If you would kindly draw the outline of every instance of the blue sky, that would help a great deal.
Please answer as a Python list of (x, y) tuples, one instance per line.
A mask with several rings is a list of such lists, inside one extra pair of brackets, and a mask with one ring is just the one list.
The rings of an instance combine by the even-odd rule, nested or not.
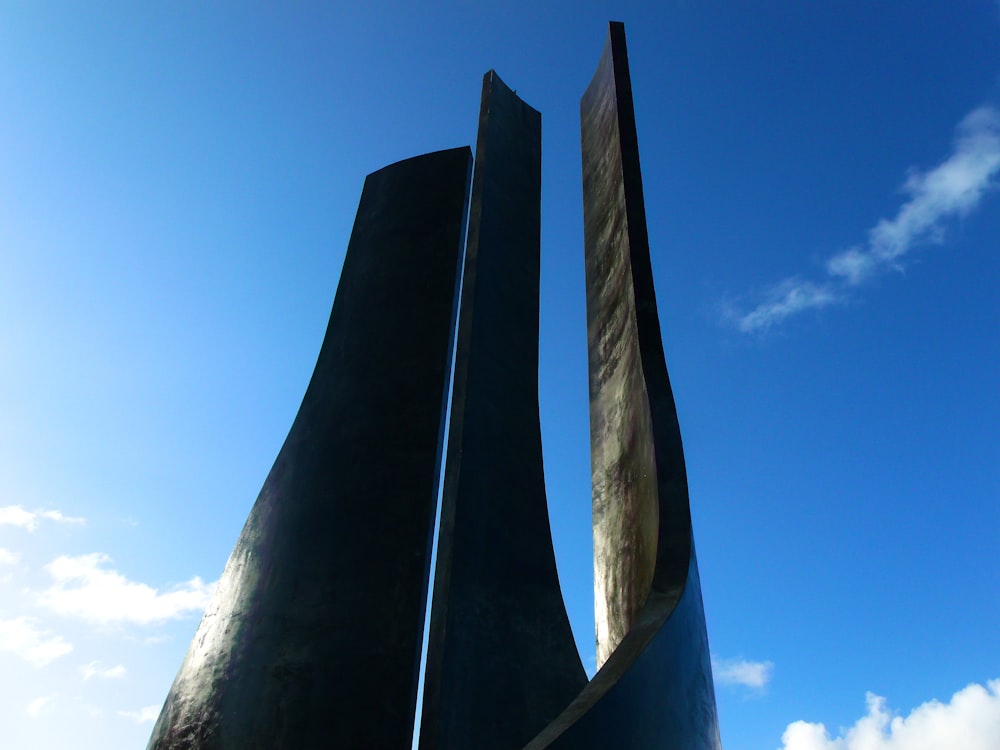
[(626, 22), (653, 263), (666, 354), (681, 420), (724, 746), (729, 750), (928, 750), (932, 747), (995, 748), (1000, 741), (1000, 569), (995, 548), (1000, 531), (1000, 335), (1000, 5), (993, 1), (758, 3), (710, 2), (322, 4), (12, 3), (0, 7), (0, 721), (9, 750), (143, 746), (209, 594), (294, 416), (317, 356), (365, 174), (426, 151), (474, 143), (482, 73), (492, 68), (544, 117), (540, 403), (550, 509), (564, 595), (585, 662), (593, 665), (589, 463), (578, 102), (597, 64), (610, 18)]

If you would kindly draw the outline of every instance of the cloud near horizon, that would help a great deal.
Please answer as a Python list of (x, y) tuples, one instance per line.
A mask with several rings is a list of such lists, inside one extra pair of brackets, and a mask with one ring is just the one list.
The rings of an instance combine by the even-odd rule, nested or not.
[(35, 531), (42, 520), (48, 520), (60, 523), (79, 524), (86, 523), (84, 518), (66, 516), (60, 510), (41, 510), (29, 511), (18, 505), (0, 507), (0, 525), (10, 525), (23, 528), (30, 532)]
[(142, 708), (136, 711), (117, 711), (118, 715), (132, 720), (138, 724), (149, 723), (155, 722), (159, 715), (161, 709), (161, 705), (150, 705)]
[(941, 241), (947, 220), (966, 215), (976, 207), (988, 191), (996, 186), (1000, 167), (1000, 109), (990, 105), (984, 105), (972, 111), (957, 126), (952, 154), (928, 172), (911, 170), (901, 190), (910, 197), (891, 219), (882, 218), (869, 230), (867, 241), (834, 255), (825, 263), (826, 279), (817, 282), (790, 277), (765, 290), (759, 303), (750, 311), (739, 311), (732, 305), (725, 305), (723, 317), (744, 333), (766, 331), (791, 316), (810, 309), (820, 309), (846, 299), (848, 291), (883, 271), (903, 268), (902, 260), (916, 245)]
[(25, 617), (19, 617), (12, 619), (0, 620), (0, 652), (11, 653), (40, 668), (73, 651), (72, 645), (64, 639), (39, 626), (36, 620)]
[(743, 686), (757, 690), (763, 689), (770, 681), (773, 671), (774, 664), (769, 661), (758, 662), (741, 659), (712, 659), (714, 680), (722, 684)]
[(37, 698), (29, 703), (25, 710), (28, 715), (33, 718), (36, 718), (42, 714), (52, 703), (55, 698), (54, 694)]
[(115, 679), (124, 677), (127, 671), (124, 665), (119, 664), (113, 667), (104, 668), (98, 661), (93, 661), (77, 668), (85, 682), (95, 677), (102, 679)]
[(216, 584), (205, 582), (198, 576), (163, 593), (143, 583), (131, 581), (117, 571), (106, 566), (112, 560), (101, 552), (78, 556), (60, 556), (44, 567), (53, 580), (53, 584), (38, 596), (39, 603), (57, 614), (77, 618), (94, 625), (105, 626), (125, 624), (153, 625), (195, 614), (200, 614), (208, 604)]
[(967, 750), (995, 750), (1000, 747), (1000, 680), (991, 680), (986, 685), (972, 684), (953, 695), (950, 702), (943, 704), (933, 699), (917, 707), (906, 717), (896, 716), (888, 709), (885, 698), (869, 693), (866, 697), (868, 712), (851, 727), (841, 731), (840, 736), (831, 739), (824, 724), (799, 721), (789, 724), (782, 737), (782, 750), (941, 750), (945, 748)]

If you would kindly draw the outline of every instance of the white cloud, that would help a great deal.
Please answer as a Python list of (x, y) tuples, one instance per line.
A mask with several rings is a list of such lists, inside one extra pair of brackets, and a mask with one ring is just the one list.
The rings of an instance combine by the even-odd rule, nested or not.
[(956, 693), (949, 703), (943, 704), (935, 700), (922, 704), (905, 717), (895, 716), (887, 708), (885, 699), (870, 693), (867, 697), (868, 713), (836, 738), (831, 738), (823, 724), (799, 721), (789, 724), (782, 737), (783, 750), (941, 750), (954, 748), (964, 750), (995, 750), (1000, 747), (1000, 680), (993, 680), (985, 686), (973, 684)]
[(969, 114), (958, 124), (952, 154), (927, 173), (912, 169), (903, 186), (903, 192), (910, 197), (899, 209), (894, 217), (881, 219), (869, 230), (867, 242), (849, 248), (831, 257), (825, 264), (826, 280), (819, 282), (790, 278), (764, 292), (762, 301), (747, 313), (726, 309), (724, 317), (744, 333), (765, 331), (789, 317), (806, 310), (822, 308), (844, 299), (847, 291), (886, 269), (902, 269), (902, 258), (918, 244), (942, 240), (947, 220), (966, 215), (976, 207), (988, 191), (997, 186), (1000, 173), (1000, 110), (992, 106), (981, 106)]
[(33, 718), (40, 716), (47, 707), (50, 706), (55, 697), (56, 696), (44, 696), (36, 699), (29, 703), (25, 710), (28, 715)]
[(79, 667), (79, 671), (84, 680), (89, 680), (94, 677), (105, 679), (112, 679), (124, 677), (127, 671), (124, 665), (117, 665), (113, 667), (105, 668), (98, 661), (93, 661)]
[(58, 614), (79, 618), (90, 623), (99, 625), (126, 624), (150, 625), (202, 612), (208, 604), (215, 584), (207, 584), (198, 576), (163, 593), (143, 583), (131, 581), (117, 571), (102, 566), (111, 561), (108, 556), (98, 553), (79, 556), (61, 556), (44, 567), (55, 582), (39, 595), (39, 602)]
[(712, 659), (714, 679), (721, 684), (732, 685), (738, 685), (760, 690), (769, 683), (773, 672), (773, 663), (769, 661), (762, 662), (750, 661), (742, 659), (720, 660)]
[(829, 275), (842, 278), (850, 285), (855, 285), (872, 275), (878, 266), (877, 258), (862, 246), (855, 246), (834, 256), (827, 262), (826, 269)]
[(855, 285), (865, 280), (881, 267), (899, 267), (899, 259), (920, 242), (941, 240), (946, 219), (967, 214), (978, 204), (987, 190), (995, 186), (1000, 167), (1000, 110), (985, 105), (971, 112), (958, 126), (953, 153), (943, 162), (927, 173), (912, 170), (902, 189), (911, 197), (899, 210), (894, 218), (880, 220), (869, 232), (867, 248), (854, 247), (830, 259), (826, 268), (830, 275), (843, 278), (848, 284)]
[(60, 523), (83, 524), (84, 518), (70, 517), (57, 510), (41, 510), (29, 511), (18, 505), (0, 507), (0, 525), (11, 525), (23, 528), (29, 531), (34, 531), (41, 520), (49, 520)]
[(790, 316), (809, 309), (818, 309), (842, 301), (831, 284), (818, 284), (796, 278), (790, 278), (773, 286), (765, 295), (765, 300), (747, 314), (730, 314), (734, 319), (739, 330), (747, 333), (766, 330)]
[(19, 617), (11, 620), (0, 620), (0, 652), (7, 652), (17, 655), (39, 668), (72, 651), (72, 645), (61, 637), (39, 627), (36, 621), (25, 617)]
[(118, 715), (128, 718), (140, 724), (145, 723), (150, 723), (155, 722), (159, 715), (161, 707), (158, 705), (150, 705), (142, 708), (136, 711), (118, 711)]
[(4, 548), (0, 548), (0, 565), (15, 565), (20, 559), (20, 555)]

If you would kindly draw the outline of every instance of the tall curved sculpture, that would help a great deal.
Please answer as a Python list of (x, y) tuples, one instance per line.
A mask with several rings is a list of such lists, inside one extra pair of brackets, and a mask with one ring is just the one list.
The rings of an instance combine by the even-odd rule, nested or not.
[(457, 344), (453, 395), (420, 732), (420, 750), (508, 750), (521, 747), (574, 699), (586, 682), (561, 595), (551, 539), (544, 483), (538, 404), (538, 351), (541, 197), (541, 117), (490, 71), (484, 76)]
[(600, 671), (562, 715), (527, 745), (527, 750), (585, 750), (614, 747), (636, 750), (717, 750), (721, 748), (703, 607), (692, 535), (687, 482), (677, 416), (664, 358), (651, 269), (624, 25), (612, 22), (602, 59), (581, 103), (595, 563), (595, 610)]
[[(680, 430), (664, 356), (654, 291), (624, 27), (612, 22), (603, 55), (581, 104), (598, 673), (587, 683), (561, 597), (546, 506), (537, 397), (540, 246), (541, 118), (491, 71), (484, 77), (474, 174), (469, 148), (438, 152), (394, 164), (367, 176), (323, 347), (302, 405), (253, 509), (154, 728), (149, 750), (406, 749), (411, 747), (452, 345), (457, 334), (453, 393), (419, 738), (419, 750), (721, 750)], [(470, 214), (460, 306), (457, 277), (467, 208)]]
[(420, 156), (385, 167), (366, 179), (324, 342), (311, 380), (294, 423), (256, 501), (153, 730), (149, 750), (273, 750), (277, 748), (360, 748), (408, 750), (411, 746), (441, 448), (471, 164), (471, 149), (462, 148)]

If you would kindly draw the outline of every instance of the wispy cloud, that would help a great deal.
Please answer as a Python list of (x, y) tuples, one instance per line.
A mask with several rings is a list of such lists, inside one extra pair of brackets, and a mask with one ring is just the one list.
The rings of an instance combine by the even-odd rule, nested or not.
[(103, 667), (100, 662), (93, 661), (85, 665), (81, 665), (78, 669), (84, 680), (89, 680), (95, 677), (102, 679), (114, 679), (124, 677), (127, 671), (124, 665), (118, 665), (111, 667)]
[(18, 505), (0, 507), (0, 525), (11, 525), (23, 528), (29, 531), (35, 531), (42, 519), (61, 523), (82, 524), (86, 521), (82, 518), (66, 516), (59, 510), (41, 510), (29, 511)]
[(0, 565), (15, 565), (20, 559), (20, 554), (11, 551), (4, 548), (0, 548)]
[(151, 723), (155, 721), (159, 715), (161, 706), (157, 705), (147, 706), (135, 711), (117, 711), (118, 715), (132, 720), (139, 724), (146, 723)]
[(995, 750), (1000, 747), (1000, 680), (993, 680), (985, 686), (973, 684), (956, 693), (949, 703), (943, 704), (935, 700), (922, 704), (905, 717), (895, 716), (887, 707), (885, 699), (871, 693), (867, 695), (867, 714), (832, 740), (824, 724), (799, 721), (789, 724), (782, 736), (783, 750), (937, 750), (941, 748), (960, 748), (964, 750)]
[(96, 553), (80, 556), (61, 556), (44, 567), (53, 579), (53, 584), (39, 595), (39, 603), (60, 615), (76, 617), (92, 624), (103, 625), (126, 624), (151, 625), (202, 612), (208, 603), (215, 584), (207, 584), (198, 576), (163, 593), (143, 583), (131, 581), (120, 573), (105, 566), (112, 561), (106, 555)]
[(992, 106), (982, 106), (968, 114), (957, 127), (952, 153), (942, 162), (927, 172), (911, 170), (902, 188), (908, 199), (891, 218), (882, 218), (869, 230), (867, 241), (844, 250), (830, 258), (825, 265), (826, 277), (820, 281), (807, 281), (794, 276), (764, 291), (761, 301), (748, 311), (727, 305), (723, 316), (744, 333), (762, 332), (803, 311), (822, 308), (847, 299), (849, 291), (883, 271), (903, 269), (903, 258), (919, 245), (942, 240), (948, 221), (965, 215), (974, 209), (988, 191), (996, 186), (1000, 168), (1000, 110)]
[(899, 210), (894, 218), (880, 220), (869, 232), (868, 245), (850, 249), (830, 259), (826, 268), (830, 275), (844, 278), (849, 284), (857, 285), (881, 268), (899, 268), (900, 261), (916, 244), (926, 241), (941, 241), (945, 220), (966, 214), (978, 204), (987, 190), (994, 185), (996, 175), (1000, 172), (1000, 110), (985, 106), (972, 111), (958, 126), (954, 150), (950, 157), (929, 172), (911, 171), (902, 189), (911, 197)]
[(759, 690), (765, 687), (770, 682), (774, 666), (771, 661), (752, 661), (741, 659), (713, 659), (712, 662), (714, 679), (721, 684), (741, 686)]
[(750, 312), (740, 313), (731, 308), (728, 315), (735, 323), (739, 330), (746, 333), (767, 330), (791, 316), (809, 309), (819, 309), (841, 301), (841, 296), (833, 283), (816, 283), (793, 277), (774, 285), (763, 294), (763, 300)]
[(50, 695), (37, 698), (29, 703), (25, 710), (28, 715), (33, 718), (36, 718), (42, 714), (46, 708), (50, 706), (55, 697)]
[(0, 620), (0, 651), (14, 654), (38, 667), (42, 667), (72, 651), (73, 646), (61, 637), (41, 628), (35, 620), (23, 616), (14, 619)]

